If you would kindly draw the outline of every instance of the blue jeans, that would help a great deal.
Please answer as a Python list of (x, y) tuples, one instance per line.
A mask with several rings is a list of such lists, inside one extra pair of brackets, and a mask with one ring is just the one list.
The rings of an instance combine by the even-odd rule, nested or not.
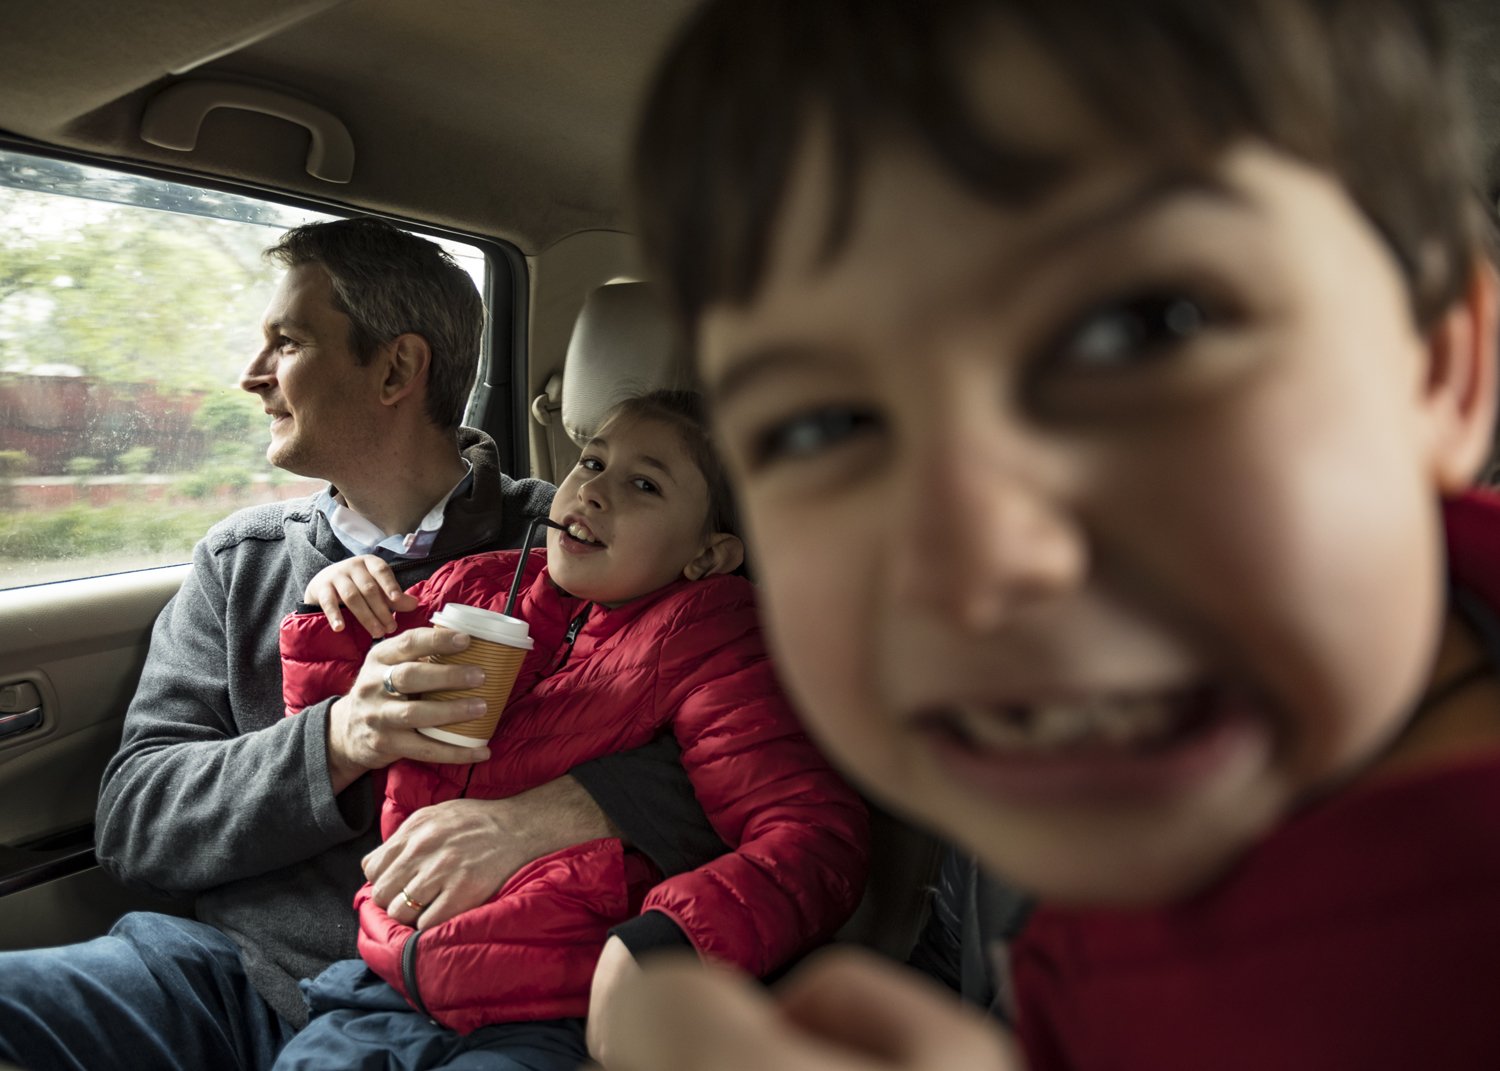
[(356, 959), (335, 963), (315, 979), (301, 983), (313, 1016), (307, 1026), (285, 1047), (275, 1065), (275, 1071), (425, 1071), (429, 1069), (509, 1071), (575, 1071), (587, 1058), (583, 1019), (506, 1023), (482, 1027), (464, 1036), (437, 1024), (414, 1010), (400, 994)]
[(223, 1068), (267, 1069), (294, 1031), (259, 996), (246, 978), (237, 946), (221, 932), (200, 922), (142, 911), (124, 916), (105, 937), (72, 946), (0, 953), (0, 1058), (34, 1071), (200, 1071)]

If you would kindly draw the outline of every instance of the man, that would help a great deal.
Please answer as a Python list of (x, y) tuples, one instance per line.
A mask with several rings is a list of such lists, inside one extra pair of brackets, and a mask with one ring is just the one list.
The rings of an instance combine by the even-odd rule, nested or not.
[[(104, 775), (97, 820), (98, 854), (104, 868), (126, 882), (177, 897), (195, 897), (196, 921), (146, 913), (125, 916), (108, 936), (77, 946), (0, 955), (0, 1056), (29, 1067), (264, 1067), (307, 1017), (297, 982), (354, 953), (352, 895), (366, 875), (395, 874), (402, 887), (425, 888), (421, 876), (441, 872), (444, 899), (422, 914), (430, 926), (489, 897), (520, 865), (557, 848), (613, 832), (591, 791), (627, 831), (660, 829), (660, 814), (641, 824), (616, 786), (618, 763), (632, 763), (630, 778), (657, 776), (686, 785), (676, 763), (641, 752), (595, 763), (510, 801), (457, 800), (431, 809), (377, 848), (378, 797), (367, 774), (403, 757), (467, 764), (488, 752), (431, 741), (414, 728), (467, 719), (471, 700), (410, 701), (389, 685), (391, 668), (467, 642), (426, 628), (375, 646), (351, 693), (283, 718), (277, 628), (319, 568), (354, 553), (376, 553), (390, 561), (404, 586), (456, 556), (517, 544), (530, 518), (545, 515), (554, 489), (540, 480), (512, 480), (500, 472), (494, 440), (459, 424), (477, 367), (484, 308), (469, 277), (437, 246), (374, 219), (311, 224), (288, 233), (267, 255), (288, 269), (266, 312), (263, 345), (241, 377), (272, 419), (268, 459), (286, 470), (330, 482), (316, 498), (244, 509), (214, 527), (195, 550), (193, 571), (159, 618), (119, 751)], [(470, 686), (468, 666), (422, 666), (421, 677), (432, 689)], [(667, 873), (722, 851), (715, 842), (696, 859), (631, 839)]]

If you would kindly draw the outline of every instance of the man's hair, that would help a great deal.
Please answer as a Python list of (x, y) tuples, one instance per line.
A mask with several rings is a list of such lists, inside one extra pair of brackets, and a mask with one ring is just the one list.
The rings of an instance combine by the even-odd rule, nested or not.
[(331, 277), (334, 307), (350, 319), (350, 346), (360, 364), (367, 364), (382, 345), (407, 332), (423, 336), (431, 350), (426, 401), (427, 417), (441, 429), (455, 429), (461, 422), (477, 371), (484, 320), (483, 302), (468, 274), (440, 247), (377, 218), (365, 217), (304, 225), (291, 230), (264, 252), (268, 259), (289, 268), (306, 264), (320, 265)]
[(824, 259), (841, 253), (856, 214), (861, 164), (883, 143), (903, 142), (921, 149), (965, 188), (1002, 205), (1023, 205), (1046, 194), (1075, 162), (1045, 156), (987, 127), (971, 97), (974, 73), (995, 33), (1019, 32), (1043, 51), (1120, 142), (1184, 168), (1206, 168), (1235, 140), (1257, 139), (1336, 176), (1394, 253), (1408, 286), (1415, 321), (1427, 327), (1467, 285), (1475, 257), (1487, 250), (1488, 224), (1476, 193), (1466, 109), (1434, 5), (1418, 0), (805, 0), (710, 0), (691, 19), (667, 55), (649, 96), (633, 154), (638, 223), (649, 259), (690, 331), (711, 303), (746, 304), (755, 298), (767, 268), (769, 247), (799, 151), (815, 124), (826, 124), (834, 165)]
[(707, 531), (741, 536), (739, 517), (727, 474), (713, 442), (706, 405), (702, 395), (694, 391), (663, 389), (628, 398), (611, 407), (600, 421), (601, 428), (620, 418), (648, 419), (662, 423), (677, 431), (690, 457), (704, 478), (708, 489)]

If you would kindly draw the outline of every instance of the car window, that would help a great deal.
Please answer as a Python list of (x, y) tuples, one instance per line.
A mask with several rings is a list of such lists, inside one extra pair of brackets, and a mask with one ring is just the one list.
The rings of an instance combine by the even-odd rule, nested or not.
[[(0, 150), (0, 589), (183, 562), (210, 525), (238, 507), (306, 494), (318, 485), (277, 470), (264, 461), (268, 424), (257, 399), (237, 388), (238, 373), (259, 344), (259, 321), (280, 270), (260, 255), (288, 227), (332, 216), (302, 208), (54, 159)], [(477, 248), (442, 240), (485, 293), (486, 259)]]

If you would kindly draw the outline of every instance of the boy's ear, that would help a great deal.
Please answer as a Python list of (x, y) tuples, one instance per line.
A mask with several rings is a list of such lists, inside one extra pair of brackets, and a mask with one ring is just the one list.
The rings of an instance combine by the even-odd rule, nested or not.
[(740, 538), (728, 533), (714, 533), (709, 537), (699, 555), (684, 567), (683, 574), (687, 579), (696, 581), (710, 575), (731, 573), (741, 565), (744, 559), (744, 545)]
[(385, 375), (381, 385), (381, 402), (393, 406), (410, 397), (420, 384), (425, 383), (431, 360), (430, 346), (423, 336), (413, 333), (405, 333), (398, 336), (383, 348), (378, 358), (385, 363)]
[(1454, 495), (1470, 485), (1490, 456), (1493, 448), (1497, 382), (1497, 279), (1493, 267), (1481, 258), (1473, 267), (1467, 289), (1430, 329), (1427, 340), (1428, 363), (1423, 402), (1431, 435), (1430, 463), (1435, 485), (1441, 494)]

